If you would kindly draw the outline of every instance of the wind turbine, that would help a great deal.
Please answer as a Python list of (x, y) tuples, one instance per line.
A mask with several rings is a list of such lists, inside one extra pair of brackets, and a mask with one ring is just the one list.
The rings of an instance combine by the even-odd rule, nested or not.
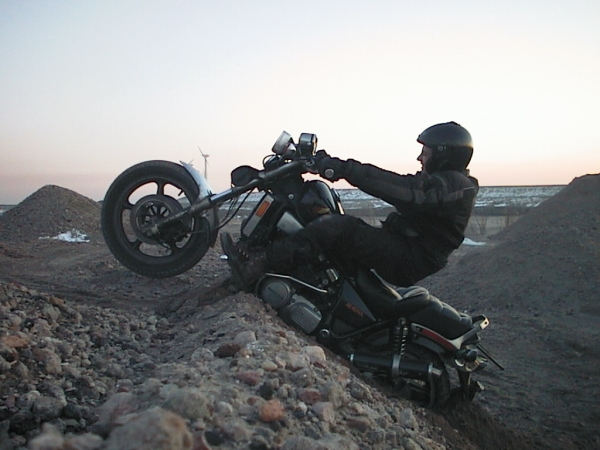
[(204, 159), (204, 175), (205, 179), (208, 179), (207, 172), (207, 168), (208, 164), (207, 160), (210, 155), (203, 153), (199, 146), (198, 147), (198, 148), (201, 154)]

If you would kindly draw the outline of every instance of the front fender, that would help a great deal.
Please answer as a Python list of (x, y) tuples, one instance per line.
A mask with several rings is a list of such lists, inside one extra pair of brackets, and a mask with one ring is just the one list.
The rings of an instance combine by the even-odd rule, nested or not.
[(213, 191), (208, 182), (206, 178), (197, 170), (190, 164), (180, 161), (180, 163), (190, 174), (199, 187), (199, 199), (204, 198), (212, 194)]
[[(196, 202), (213, 194), (213, 190), (205, 177), (195, 168), (190, 164), (180, 161), (180, 164), (185, 168), (195, 181), (199, 188), (199, 194)], [(213, 247), (217, 239), (219, 227), (219, 213), (218, 206), (214, 205), (207, 213), (206, 218), (209, 222), (211, 231), (210, 232), (210, 245)]]

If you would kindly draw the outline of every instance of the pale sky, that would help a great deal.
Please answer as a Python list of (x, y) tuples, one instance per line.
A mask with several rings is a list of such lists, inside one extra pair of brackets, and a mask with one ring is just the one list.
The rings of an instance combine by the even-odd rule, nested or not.
[(317, 133), (320, 147), (335, 156), (369, 162), (400, 173), (419, 171), (417, 135), (430, 125), (453, 120), (468, 128), (475, 141), (475, 153), (470, 168), (483, 186), (567, 184), (577, 176), (600, 171), (600, 0), (506, 0), (501, 2), (456, 0), (315, 0), (131, 1), (127, 0), (45, 1), (0, 0), (0, 204), (16, 204), (46, 184), (55, 184), (100, 201), (113, 179), (130, 165), (149, 159), (184, 160), (203, 170), (203, 160), (197, 146), (209, 155), (208, 178), (216, 192), (228, 188), (230, 170), (243, 163), (259, 167), (281, 131)]

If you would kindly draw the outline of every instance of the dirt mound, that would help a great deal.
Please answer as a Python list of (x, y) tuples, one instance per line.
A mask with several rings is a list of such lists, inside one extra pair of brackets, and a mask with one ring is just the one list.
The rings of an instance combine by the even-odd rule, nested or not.
[(487, 248), (461, 259), (456, 265), (428, 280), (436, 280), (437, 289), (469, 299), (470, 307), (489, 306), (490, 297), (495, 298), (494, 307), (518, 307), (533, 311), (552, 309), (556, 314), (589, 313), (600, 315), (600, 303), (597, 299), (597, 293), (600, 286), (600, 186), (600, 175), (588, 175), (576, 179), (562, 191), (539, 206), (497, 235), (493, 236)]
[(489, 408), (510, 425), (518, 429), (534, 426), (549, 439), (550, 448), (583, 448), (600, 443), (600, 405), (597, 401), (598, 385), (594, 382), (600, 369), (599, 329), (600, 303), (598, 295), (600, 285), (600, 175), (587, 175), (576, 179), (563, 190), (534, 209), (505, 230), (492, 238), (489, 245), (451, 262), (446, 269), (421, 283), (457, 308), (485, 314), (491, 319), (490, 331), (485, 333), (485, 342), (507, 366), (506, 371), (489, 375), (487, 382), (492, 393), (487, 396)]
[(89, 236), (98, 235), (100, 230), (99, 220), (100, 214), (100, 206), (97, 202), (68, 189), (53, 185), (46, 185), (28, 197), (16, 206), (0, 216), (0, 241), (29, 241), (41, 238), (54, 237), (60, 234), (76, 230)]

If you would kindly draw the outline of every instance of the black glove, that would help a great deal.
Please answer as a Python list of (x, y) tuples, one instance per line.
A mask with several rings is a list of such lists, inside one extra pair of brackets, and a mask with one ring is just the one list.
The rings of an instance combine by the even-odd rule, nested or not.
[(336, 181), (344, 177), (345, 173), (345, 161), (335, 158), (330, 157), (324, 150), (319, 150), (315, 156), (315, 165), (318, 171), (319, 175), (331, 181)]

